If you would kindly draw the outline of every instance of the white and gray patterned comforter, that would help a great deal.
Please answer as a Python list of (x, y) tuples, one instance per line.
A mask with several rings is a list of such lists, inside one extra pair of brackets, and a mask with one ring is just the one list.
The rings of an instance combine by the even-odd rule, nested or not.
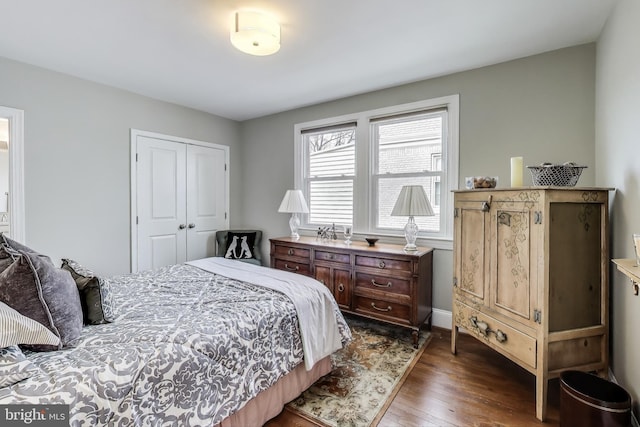
[[(292, 301), (280, 292), (213, 274), (189, 265), (181, 264), (150, 272), (145, 272), (108, 279), (114, 295), (116, 318), (114, 323), (85, 327), (75, 347), (54, 352), (26, 354), (35, 367), (30, 377), (12, 386), (0, 389), (0, 404), (15, 403), (61, 403), (70, 404), (72, 426), (113, 425), (118, 426), (169, 425), (191, 426), (212, 425), (227, 417), (302, 362), (303, 354), (297, 315)], [(338, 325), (345, 342), (351, 337), (347, 325), (336, 308)]]

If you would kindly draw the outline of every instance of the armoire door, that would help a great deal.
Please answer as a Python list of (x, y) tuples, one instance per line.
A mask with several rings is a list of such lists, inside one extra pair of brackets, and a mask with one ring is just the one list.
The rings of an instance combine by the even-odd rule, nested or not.
[(157, 268), (215, 255), (215, 234), (217, 230), (227, 228), (226, 210), (227, 198), (227, 173), (225, 169), (227, 150), (221, 148), (190, 144), (151, 134), (140, 132), (132, 136), (135, 152), (135, 193), (131, 199), (135, 212), (134, 219), (135, 223), (132, 234), (132, 270), (137, 271)]
[(533, 326), (536, 321), (534, 312), (538, 307), (538, 247), (541, 241), (542, 229), (540, 222), (541, 209), (539, 205), (529, 201), (515, 200), (494, 200), (491, 211), (491, 280), (492, 286), (491, 305), (492, 309), (518, 321)]
[(482, 200), (457, 200), (455, 204), (454, 230), (456, 237), (456, 249), (454, 255), (454, 272), (457, 288), (465, 297), (471, 298), (483, 304), (488, 293), (489, 265), (488, 249), (489, 245), (488, 235), (489, 223), (488, 204)]

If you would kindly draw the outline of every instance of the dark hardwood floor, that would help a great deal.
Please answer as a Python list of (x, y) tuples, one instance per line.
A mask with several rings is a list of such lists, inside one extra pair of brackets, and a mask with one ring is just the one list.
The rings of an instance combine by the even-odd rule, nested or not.
[[(559, 383), (557, 378), (549, 382), (549, 397), (546, 422), (542, 423), (535, 418), (535, 380), (534, 376), (499, 354), (490, 349), (468, 335), (460, 334), (457, 356), (450, 353), (450, 331), (434, 327), (431, 342), (413, 369), (380, 422), (378, 427), (397, 426), (407, 427), (416, 426), (436, 426), (440, 427), (461, 426), (486, 427), (519, 426), (559, 426)], [(314, 425), (284, 411), (278, 417), (269, 422), (266, 426), (307, 426)]]

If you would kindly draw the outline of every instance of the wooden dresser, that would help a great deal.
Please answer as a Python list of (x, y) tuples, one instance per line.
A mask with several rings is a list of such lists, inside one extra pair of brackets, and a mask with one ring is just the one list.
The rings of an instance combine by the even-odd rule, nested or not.
[(560, 372), (567, 369), (598, 371), (603, 375), (608, 374), (608, 247), (608, 189), (591, 188), (529, 187), (531, 188), (456, 191), (454, 197), (454, 261), (452, 350), (455, 355), (458, 328), (462, 327), (478, 339), (518, 364), (536, 376), (536, 417), (543, 421), (545, 417), (548, 379), (559, 376)]
[(271, 267), (314, 277), (329, 288), (342, 311), (367, 317), (406, 327), (412, 330), (414, 342), (417, 346), (419, 330), (423, 323), (428, 322), (430, 327), (432, 308), (432, 264), (433, 250), (429, 248), (420, 248), (415, 252), (404, 252), (402, 245), (378, 244), (372, 247), (363, 242), (352, 242), (349, 246), (340, 241), (329, 241), (325, 243), (309, 237), (301, 237), (297, 240), (285, 237), (271, 239)]

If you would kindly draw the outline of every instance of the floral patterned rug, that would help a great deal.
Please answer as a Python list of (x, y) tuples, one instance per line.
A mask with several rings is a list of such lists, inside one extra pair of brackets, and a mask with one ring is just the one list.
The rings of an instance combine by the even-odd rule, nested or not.
[(287, 409), (321, 426), (344, 427), (367, 427), (376, 425), (384, 413), (403, 382), (406, 376), (424, 350), (429, 339), (429, 332), (421, 331), (418, 350), (414, 348), (411, 334), (408, 329), (382, 323), (371, 320), (345, 316), (351, 328), (353, 340), (347, 347), (332, 356), (333, 371), (319, 380), (298, 398), (287, 405)]

